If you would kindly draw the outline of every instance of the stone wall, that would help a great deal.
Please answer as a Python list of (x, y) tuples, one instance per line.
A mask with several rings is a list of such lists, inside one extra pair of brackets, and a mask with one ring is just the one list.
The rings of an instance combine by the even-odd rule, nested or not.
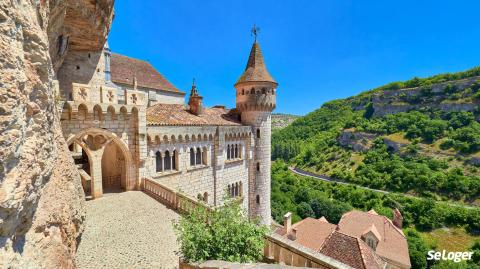
[[(249, 147), (250, 142), (248, 133), (251, 128), (247, 126), (231, 127), (205, 126), (167, 126), (163, 127), (157, 126), (148, 127), (149, 136), (147, 170), (148, 177), (153, 179), (163, 185), (187, 195), (192, 199), (196, 199), (206, 193), (208, 197), (208, 204), (212, 206), (222, 205), (224, 198), (228, 196), (228, 187), (237, 184), (241, 185), (243, 201), (243, 207), (247, 209), (248, 205), (249, 173), (250, 156)], [(171, 154), (176, 151), (176, 167), (167, 171), (156, 171), (156, 156), (157, 152), (164, 157), (167, 150)], [(190, 149), (196, 151), (200, 148), (207, 161), (192, 166), (190, 160)], [(227, 145), (239, 145), (241, 149), (240, 158), (227, 160)], [(231, 133), (239, 133), (238, 137), (234, 138)], [(241, 132), (245, 136), (240, 136)]]
[(70, 52), (80, 49), (95, 51), (102, 47), (109, 29), (113, 14), (113, 0), (102, 0), (93, 2), (84, 0), (70, 0), (66, 1), (52, 0), (50, 1), (1, 1), (0, 7), (0, 112), (0, 268), (73, 268), (77, 239), (83, 228), (82, 224), (85, 216), (84, 205), (84, 198), (79, 175), (68, 152), (60, 127), (58, 114), (55, 105), (55, 93), (59, 87), (55, 80), (56, 72)]
[(271, 200), (270, 202), (271, 187), (271, 112), (251, 111), (245, 111), (241, 113), (242, 123), (246, 124), (251, 126), (254, 139), (253, 155), (253, 159), (250, 165), (250, 180), (249, 185), (251, 186), (249, 194), (249, 200), (250, 216), (253, 218), (259, 218), (262, 224), (269, 226), (271, 221)]
[[(177, 93), (166, 91), (150, 89), (145, 88), (141, 87), (137, 87), (137, 90), (143, 92), (147, 96), (149, 101), (148, 104), (150, 106), (154, 105), (158, 103), (167, 104), (182, 104), (182, 106), (185, 102), (185, 94), (183, 93)], [(123, 90), (133, 90), (133, 85), (117, 84), (116, 82), (116, 85), (120, 87)]]

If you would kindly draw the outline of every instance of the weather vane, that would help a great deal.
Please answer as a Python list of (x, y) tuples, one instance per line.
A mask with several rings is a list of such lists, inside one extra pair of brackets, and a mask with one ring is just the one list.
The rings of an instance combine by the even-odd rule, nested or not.
[(258, 27), (254, 24), (253, 28), (251, 29), (251, 33), (254, 37), (255, 41), (257, 40), (257, 36), (260, 31), (260, 28)]

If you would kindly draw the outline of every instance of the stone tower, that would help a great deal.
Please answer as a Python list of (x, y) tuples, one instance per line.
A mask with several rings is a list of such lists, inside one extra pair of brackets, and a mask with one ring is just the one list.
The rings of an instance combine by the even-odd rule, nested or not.
[(250, 53), (247, 65), (244, 72), (235, 84), (236, 94), (236, 108), (241, 114), (241, 123), (252, 126), (253, 140), (254, 138), (253, 158), (250, 163), (249, 186), (249, 216), (252, 218), (259, 218), (262, 224), (270, 225), (271, 219), (270, 195), (271, 190), (271, 112), (276, 106), (276, 93), (277, 83), (268, 72), (264, 62), (259, 43), (255, 40)]

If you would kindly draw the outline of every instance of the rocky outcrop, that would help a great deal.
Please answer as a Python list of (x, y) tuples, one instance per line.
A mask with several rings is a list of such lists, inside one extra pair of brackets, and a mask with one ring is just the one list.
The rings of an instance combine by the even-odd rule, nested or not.
[(0, 261), (0, 268), (75, 268), (74, 257), (77, 239), (83, 228), (82, 224), (85, 216), (84, 197), (79, 176), (71, 158), (61, 131), (55, 104), (55, 95), (58, 85), (55, 79), (55, 72), (61, 66), (63, 58), (70, 50), (98, 50), (102, 48), (113, 16), (113, 0), (90, 1), (86, 0), (42, 0), (38, 1), (0, 1)]
[(351, 148), (354, 152), (365, 152), (369, 150), (372, 146), (372, 142), (378, 135), (370, 133), (362, 132), (357, 132), (353, 130), (343, 130), (339, 137), (337, 139), (340, 145)]
[(372, 99), (374, 111), (374, 116), (381, 116), (414, 110), (429, 109), (441, 110), (446, 112), (457, 111), (473, 111), (480, 105), (480, 101), (475, 95), (480, 89), (480, 77), (472, 77), (464, 79), (434, 84), (430, 86), (426, 86), (413, 88), (393, 90), (383, 91), (375, 94)]

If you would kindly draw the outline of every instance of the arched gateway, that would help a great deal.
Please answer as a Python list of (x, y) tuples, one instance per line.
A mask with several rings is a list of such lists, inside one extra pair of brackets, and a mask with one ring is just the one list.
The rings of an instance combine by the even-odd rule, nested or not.
[(82, 185), (87, 196), (91, 195), (93, 199), (101, 197), (105, 191), (132, 190), (136, 188), (135, 165), (130, 152), (126, 144), (114, 133), (107, 130), (96, 128), (86, 128), (75, 135), (71, 135), (66, 141), (80, 170), (82, 181)]

